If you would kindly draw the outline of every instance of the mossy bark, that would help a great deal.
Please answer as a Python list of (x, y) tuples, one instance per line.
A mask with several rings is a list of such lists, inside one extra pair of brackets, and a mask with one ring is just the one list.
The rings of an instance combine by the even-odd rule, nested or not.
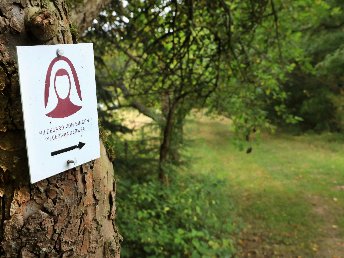
[[(114, 170), (111, 163), (108, 159), (103, 145), (101, 145), (101, 158), (95, 161), (34, 184), (29, 184), (29, 172), (27, 163), (23, 121), (21, 107), (19, 84), (16, 57), (16, 46), (21, 45), (53, 44), (62, 43), (76, 43), (69, 17), (67, 6), (64, 0), (0, 0), (0, 7), (0, 241), (0, 257), (119, 257), (120, 243), (121, 236), (119, 235), (114, 221), (116, 213)], [(91, 10), (95, 13), (100, 10)]]

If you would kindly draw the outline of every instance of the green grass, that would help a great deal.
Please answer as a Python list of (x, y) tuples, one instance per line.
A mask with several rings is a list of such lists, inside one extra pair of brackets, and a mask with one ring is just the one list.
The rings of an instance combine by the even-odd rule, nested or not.
[(342, 136), (330, 134), (293, 136), (281, 133), (274, 135), (264, 135), (254, 144), (252, 154), (247, 154), (233, 145), (233, 136), (230, 131), (230, 123), (225, 120), (211, 120), (203, 117), (188, 121), (186, 128), (186, 137), (190, 141), (185, 151), (191, 160), (190, 173), (202, 173), (209, 176), (224, 179), (227, 183), (226, 191), (218, 198), (225, 198), (234, 203), (236, 212), (228, 211), (228, 216), (233, 216), (238, 225), (242, 225), (241, 231), (235, 236), (239, 251), (238, 256), (275, 257), (326, 257), (331, 254), (344, 256), (344, 240), (338, 244), (338, 240), (344, 239), (344, 189), (340, 188), (344, 185), (344, 141)]

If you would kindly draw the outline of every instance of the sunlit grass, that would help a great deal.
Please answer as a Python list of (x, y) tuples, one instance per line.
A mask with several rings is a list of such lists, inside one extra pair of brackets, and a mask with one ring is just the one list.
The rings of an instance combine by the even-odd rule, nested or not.
[(239, 150), (233, 143), (233, 136), (230, 131), (230, 122), (226, 120), (212, 120), (204, 117), (188, 120), (186, 128), (187, 137), (190, 141), (186, 151), (192, 162), (191, 173), (203, 173), (212, 177), (218, 177), (226, 180), (228, 184), (227, 191), (222, 198), (228, 198), (235, 203), (237, 220), (243, 222), (242, 238), (256, 236), (257, 249), (274, 249), (276, 254), (305, 255), (315, 255), (319, 250), (321, 239), (331, 235), (338, 237), (344, 237), (344, 220), (342, 214), (344, 214), (344, 190), (340, 187), (344, 185), (344, 142), (342, 136), (329, 134), (293, 136), (280, 133), (273, 135), (263, 135), (253, 147), (253, 152), (249, 154)]

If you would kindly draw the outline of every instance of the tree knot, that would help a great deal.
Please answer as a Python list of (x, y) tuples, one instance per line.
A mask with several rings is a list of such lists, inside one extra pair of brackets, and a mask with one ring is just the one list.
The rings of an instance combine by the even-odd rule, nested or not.
[(42, 9), (35, 12), (31, 12), (31, 16), (29, 13), (28, 20), (27, 24), (29, 28), (29, 29), (36, 39), (43, 42), (50, 40), (56, 36), (57, 35), (58, 25), (57, 20), (52, 12), (47, 9)]

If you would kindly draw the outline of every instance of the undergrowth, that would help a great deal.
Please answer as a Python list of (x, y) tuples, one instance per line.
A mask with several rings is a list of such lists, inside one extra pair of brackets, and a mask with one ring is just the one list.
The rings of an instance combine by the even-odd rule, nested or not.
[(121, 255), (123, 257), (232, 257), (234, 250), (231, 235), (235, 229), (228, 212), (224, 213), (223, 207), (227, 207), (231, 204), (219, 194), (225, 185), (223, 181), (199, 175), (184, 175), (178, 174), (173, 179), (173, 183), (166, 187), (161, 185), (159, 181), (155, 180), (139, 182), (128, 179), (119, 179), (118, 212), (118, 223), (124, 238)]

